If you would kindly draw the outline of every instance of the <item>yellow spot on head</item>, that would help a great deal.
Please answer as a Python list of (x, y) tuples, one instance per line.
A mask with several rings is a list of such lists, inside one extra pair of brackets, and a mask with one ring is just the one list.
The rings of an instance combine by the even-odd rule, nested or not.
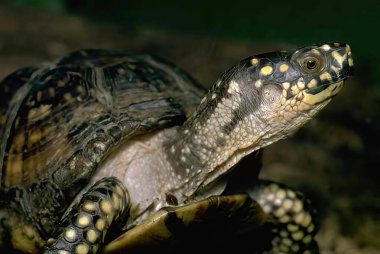
[(298, 86), (297, 85), (293, 85), (291, 88), (292, 95), (296, 95), (300, 92)]
[(317, 80), (315, 79), (314, 79), (310, 80), (310, 81), (307, 85), (308, 88), (311, 89), (316, 87), (317, 85)]
[(257, 65), (259, 61), (258, 60), (257, 58), (253, 58), (252, 60), (251, 58), (251, 64), (253, 65)]
[(334, 52), (331, 52), (332, 57), (336, 60), (340, 67), (341, 66), (342, 66), (344, 61), (346, 58), (346, 54), (343, 55), (345, 56), (341, 56), (337, 51), (332, 51)]
[(70, 254), (70, 252), (65, 250), (60, 250), (59, 249), (58, 254)]
[(298, 82), (297, 80), (297, 86), (299, 90), (303, 90), (305, 87), (305, 83), (303, 81), (299, 80)]
[(321, 50), (322, 49), (325, 51), (327, 51), (331, 49), (331, 47), (327, 44), (325, 44), (321, 46)]
[(273, 72), (273, 68), (272, 67), (268, 65), (269, 66), (265, 66), (261, 68), (260, 73), (263, 75), (269, 75)]
[(286, 72), (288, 70), (289, 66), (286, 64), (281, 64), (279, 68), (279, 71), (282, 72)]

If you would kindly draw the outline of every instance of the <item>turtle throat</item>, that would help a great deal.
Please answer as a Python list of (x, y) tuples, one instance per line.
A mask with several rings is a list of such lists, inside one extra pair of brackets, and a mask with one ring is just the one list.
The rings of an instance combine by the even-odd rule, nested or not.
[[(225, 85), (224, 91), (214, 86), (202, 102), (197, 111), (179, 130), (178, 139), (167, 146), (167, 157), (171, 165), (173, 175), (180, 179), (180, 185), (175, 187), (172, 192), (181, 192), (177, 196), (193, 197), (196, 195), (216, 186), (217, 181), (224, 175), (244, 156), (260, 148), (258, 133), (252, 127), (252, 116), (248, 113), (253, 111), (256, 103), (244, 101), (242, 94), (245, 91), (240, 91), (239, 85), (236, 82), (232, 81)], [(253, 94), (250, 98), (256, 98)], [(218, 189), (221, 189), (218, 183)]]

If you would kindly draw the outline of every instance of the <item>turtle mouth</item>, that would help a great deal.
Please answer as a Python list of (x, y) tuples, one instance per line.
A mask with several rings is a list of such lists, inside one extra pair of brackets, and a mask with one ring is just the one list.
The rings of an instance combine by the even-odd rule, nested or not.
[(335, 83), (322, 86), (321, 86), (316, 89), (308, 89), (301, 91), (303, 93), (303, 97), (302, 102), (303, 102), (309, 105), (316, 105), (330, 99), (339, 93), (342, 88), (344, 84), (344, 80), (341, 80)]

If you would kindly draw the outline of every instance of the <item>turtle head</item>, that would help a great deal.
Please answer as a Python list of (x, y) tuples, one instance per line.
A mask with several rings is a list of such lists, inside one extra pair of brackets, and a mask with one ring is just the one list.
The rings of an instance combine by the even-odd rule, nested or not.
[(198, 179), (191, 182), (193, 187), (201, 189), (209, 185), (231, 169), (241, 158), (255, 151), (292, 134), (302, 126), (331, 101), (331, 100), (341, 89), (345, 80), (352, 74), (353, 66), (350, 47), (346, 44), (336, 43), (325, 43), (320, 45), (314, 45), (289, 51), (280, 51), (262, 54), (246, 58), (224, 73), (203, 99), (195, 114), (184, 124), (180, 137), (178, 148), (173, 149), (172, 158), (183, 158), (172, 163), (177, 168), (187, 168), (190, 176), (185, 179)]
[(281, 51), (262, 54), (245, 59), (227, 75), (230, 79), (227, 83), (230, 90), (232, 86), (238, 87), (238, 94), (241, 112), (245, 112), (251, 120), (256, 138), (263, 141), (260, 147), (264, 146), (287, 136), (295, 131), (310, 119), (326, 105), (341, 89), (345, 80), (353, 74), (353, 62), (349, 45), (340, 43), (325, 43), (301, 48), (291, 51)]

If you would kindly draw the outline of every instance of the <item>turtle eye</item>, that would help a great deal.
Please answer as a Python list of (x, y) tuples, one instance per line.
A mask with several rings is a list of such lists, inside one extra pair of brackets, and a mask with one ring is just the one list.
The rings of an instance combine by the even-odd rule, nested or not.
[(324, 67), (324, 60), (321, 56), (317, 55), (312, 55), (308, 54), (308, 55), (303, 56), (299, 62), (301, 69), (305, 72), (309, 74), (312, 74), (320, 72)]

